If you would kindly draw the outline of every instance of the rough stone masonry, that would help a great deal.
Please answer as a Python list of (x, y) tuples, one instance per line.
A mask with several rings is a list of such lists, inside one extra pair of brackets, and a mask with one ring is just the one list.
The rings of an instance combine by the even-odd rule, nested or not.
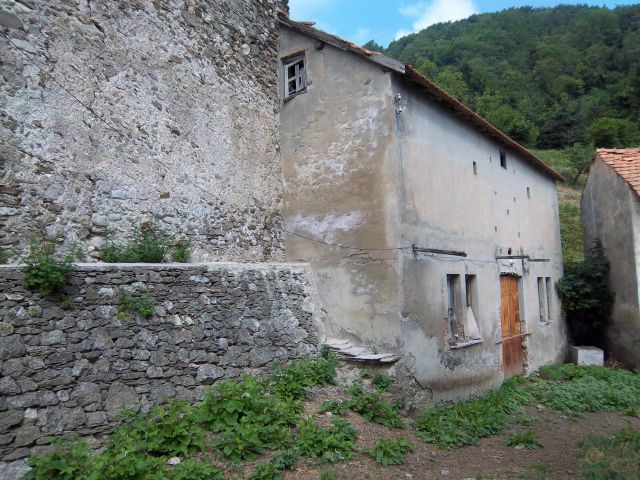
[(281, 0), (115, 0), (106, 2), (85, 0), (0, 0), (0, 244), (19, 252), (32, 234), (62, 234), (69, 240), (83, 240), (91, 256), (98, 259), (107, 234), (117, 237), (131, 233), (132, 224), (154, 219), (161, 228), (191, 238), (196, 260), (237, 261), (280, 260), (283, 256), (282, 238), (281, 173), (278, 146), (278, 101), (276, 75), (278, 31), (275, 14)]
[[(85, 264), (74, 266), (66, 292), (74, 301), (63, 310), (59, 298), (44, 298), (25, 289), (21, 282), (21, 270), (14, 266), (0, 266), (0, 461), (15, 460), (46, 449), (52, 436), (70, 433), (99, 437), (110, 430), (122, 408), (148, 410), (149, 406), (176, 397), (198, 400), (215, 381), (261, 370), (274, 364), (316, 353), (318, 341), (316, 330), (321, 312), (317, 308), (308, 268), (303, 264), (255, 264), (212, 263), (208, 264), (119, 265)], [(125, 296), (134, 299), (151, 298), (155, 313), (149, 318), (122, 309)]]

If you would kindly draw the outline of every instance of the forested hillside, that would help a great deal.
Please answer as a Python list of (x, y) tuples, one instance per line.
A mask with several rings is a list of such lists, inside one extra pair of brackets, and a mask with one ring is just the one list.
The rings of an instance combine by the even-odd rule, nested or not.
[[(462, 100), (516, 140), (531, 148), (554, 151), (540, 154), (573, 181), (588, 167), (593, 146), (606, 147), (623, 147), (640, 143), (640, 5), (613, 9), (581, 6), (562, 6), (542, 9), (526, 8), (509, 9), (496, 13), (475, 15), (465, 20), (432, 26), (416, 34), (409, 35), (391, 43), (384, 53), (404, 62), (412, 64), (442, 87)], [(374, 41), (365, 46), (376, 48)]]

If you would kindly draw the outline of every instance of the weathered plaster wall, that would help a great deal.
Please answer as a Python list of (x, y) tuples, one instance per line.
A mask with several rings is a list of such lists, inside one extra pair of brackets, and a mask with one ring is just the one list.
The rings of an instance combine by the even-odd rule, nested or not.
[[(393, 83), (394, 94), (401, 93), (403, 110), (397, 117), (397, 137), (401, 177), (398, 195), (404, 199), (398, 242), (432, 248), (467, 252), (468, 258), (423, 255), (402, 257), (404, 304), (403, 311), (408, 312), (402, 324), (403, 349), (412, 361), (416, 377), (420, 383), (434, 391), (434, 398), (463, 398), (498, 384), (502, 380), (501, 363), (501, 346), (496, 344), (501, 338), (499, 277), (502, 272), (520, 275), (522, 329), (530, 333), (526, 340), (529, 370), (533, 371), (541, 365), (563, 359), (566, 342), (564, 325), (555, 288), (552, 289), (551, 323), (540, 323), (539, 318), (537, 276), (551, 277), (554, 284), (562, 275), (562, 264), (557, 195), (554, 181), (534, 168), (515, 153), (507, 150), (507, 169), (500, 167), (500, 145), (433, 101), (427, 100), (423, 93), (399, 79)], [(461, 275), (462, 300), (465, 298), (464, 274), (477, 275), (477, 319), (483, 343), (446, 352), (447, 274)], [(524, 254), (551, 261), (538, 263), (526, 262), (524, 270), (520, 260), (497, 262), (496, 255), (507, 255), (510, 248), (512, 255)], [(424, 356), (425, 349), (434, 354)], [(476, 161), (477, 176), (472, 168)]]
[(597, 157), (591, 167), (581, 201), (581, 207), (585, 248), (590, 248), (595, 240), (599, 238), (605, 250), (605, 254), (610, 263), (609, 284), (615, 296), (612, 317), (613, 323), (608, 332), (608, 348), (618, 360), (640, 368), (640, 315), (638, 273), (638, 258), (640, 258), (640, 248), (637, 244), (637, 240), (640, 236), (640, 203), (637, 196), (623, 179)]
[(42, 230), (87, 242), (91, 255), (97, 256), (109, 230), (116, 236), (131, 232), (131, 224), (156, 218), (162, 228), (192, 238), (196, 259), (241, 260), (282, 259), (282, 191), (278, 139), (278, 99), (275, 74), (278, 37), (275, 0), (144, 0), (99, 2), (83, 0), (24, 1), (3, 0), (0, 4), (0, 230), (0, 243), (17, 247)]
[[(305, 51), (309, 84), (307, 91), (283, 102), (281, 113), (283, 167), (285, 182), (285, 213), (287, 229), (310, 238), (333, 244), (381, 249), (394, 247), (393, 223), (397, 217), (391, 213), (396, 209), (395, 180), (387, 171), (394, 168), (395, 158), (393, 154), (393, 102), (390, 86), (390, 74), (384, 74), (379, 67), (327, 45), (321, 45), (310, 38), (283, 27), (280, 42), (280, 57)], [(288, 236), (286, 242), (287, 260), (304, 259), (312, 264), (325, 306), (332, 321), (328, 324), (326, 334), (373, 341), (380, 346), (395, 347), (399, 333), (399, 281), (396, 251), (361, 251), (328, 246), (294, 236)]]
[[(215, 380), (267, 368), (273, 363), (309, 355), (316, 351), (318, 342), (317, 330), (320, 314), (308, 267), (303, 264), (248, 264), (216, 263), (210, 264), (117, 265), (83, 264), (74, 266), (66, 292), (75, 299), (75, 309), (61, 310), (59, 299), (43, 298), (26, 290), (21, 284), (19, 267), (0, 266), (0, 461), (14, 460), (42, 450), (49, 442), (49, 437), (72, 432), (84, 436), (100, 436), (112, 428), (120, 410), (126, 408), (146, 410), (149, 406), (176, 397), (198, 400)], [(123, 295), (127, 292), (134, 297), (147, 293), (155, 300), (155, 313), (149, 320), (139, 316), (121, 317), (117, 315)]]
[[(304, 51), (310, 83), (307, 92), (284, 101), (281, 113), (285, 185), (285, 218), (289, 230), (329, 243), (368, 248), (410, 247), (401, 251), (363, 251), (342, 249), (289, 236), (285, 250), (289, 259), (310, 261), (328, 313), (326, 333), (403, 354), (396, 371), (405, 383), (419, 382), (425, 393), (414, 401), (461, 399), (498, 384), (503, 378), (501, 367), (500, 285), (501, 271), (522, 275), (522, 309), (527, 337), (529, 369), (563, 359), (566, 340), (558, 299), (553, 288), (552, 323), (539, 324), (536, 276), (549, 276), (556, 282), (562, 273), (559, 221), (555, 183), (509, 151), (509, 170), (500, 169), (499, 145), (405, 84), (382, 67), (283, 27), (280, 48), (281, 58)], [(446, 274), (477, 274), (482, 344), (449, 351), (446, 347)], [(410, 246), (467, 251), (470, 260), (412, 254)], [(509, 265), (497, 262), (496, 255), (506, 255), (510, 247), (514, 254), (522, 252), (550, 262)], [(401, 94), (402, 113), (396, 114), (396, 94)], [(479, 174), (473, 176), (473, 161), (477, 162)]]

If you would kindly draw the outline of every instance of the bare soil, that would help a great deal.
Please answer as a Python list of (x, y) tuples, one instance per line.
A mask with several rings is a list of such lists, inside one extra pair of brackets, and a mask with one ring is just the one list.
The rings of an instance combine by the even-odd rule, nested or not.
[[(640, 430), (640, 419), (617, 413), (598, 413), (576, 418), (545, 408), (532, 406), (526, 408), (527, 416), (534, 420), (531, 426), (510, 425), (501, 435), (484, 438), (476, 445), (444, 451), (422, 441), (410, 425), (403, 429), (389, 429), (378, 424), (366, 422), (360, 415), (350, 412), (344, 418), (355, 426), (360, 434), (357, 444), (358, 451), (372, 447), (379, 438), (405, 437), (415, 445), (415, 451), (407, 455), (406, 464), (387, 467), (380, 466), (365, 454), (359, 453), (348, 463), (329, 465), (325, 464), (315, 465), (302, 458), (293, 471), (285, 471), (284, 480), (318, 480), (322, 472), (332, 472), (328, 478), (346, 480), (373, 479), (515, 479), (527, 480), (558, 479), (580, 479), (579, 442), (588, 435), (612, 435), (628, 425)], [(344, 398), (336, 387), (317, 387), (312, 390), (305, 409), (307, 415), (313, 415), (318, 423), (327, 424), (330, 419), (327, 414), (315, 413), (324, 399), (339, 399)], [(506, 445), (511, 433), (528, 430), (533, 431), (544, 448), (537, 450), (518, 449)]]

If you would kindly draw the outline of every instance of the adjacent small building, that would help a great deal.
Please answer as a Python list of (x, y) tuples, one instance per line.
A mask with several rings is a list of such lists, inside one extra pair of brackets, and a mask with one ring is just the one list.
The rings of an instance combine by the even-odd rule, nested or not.
[(619, 360), (631, 366), (640, 367), (640, 295), (639, 291), (640, 253), (640, 148), (628, 149), (601, 149), (597, 151), (589, 172), (581, 203), (585, 247), (591, 246), (594, 240), (600, 239), (605, 250), (605, 254), (610, 263), (609, 285), (615, 296), (610, 326), (607, 333), (607, 349)]
[(324, 336), (342, 338), (376, 351), (394, 352), (402, 358), (397, 367), (398, 375), (423, 387), (429, 401), (462, 399), (498, 385), (504, 379), (565, 358), (566, 334), (555, 284), (563, 272), (556, 182), (563, 178), (535, 156), (411, 67), (281, 15), (280, 59), (281, 149), (285, 187), (284, 201), (287, 260), (310, 261), (329, 320), (322, 326)]

